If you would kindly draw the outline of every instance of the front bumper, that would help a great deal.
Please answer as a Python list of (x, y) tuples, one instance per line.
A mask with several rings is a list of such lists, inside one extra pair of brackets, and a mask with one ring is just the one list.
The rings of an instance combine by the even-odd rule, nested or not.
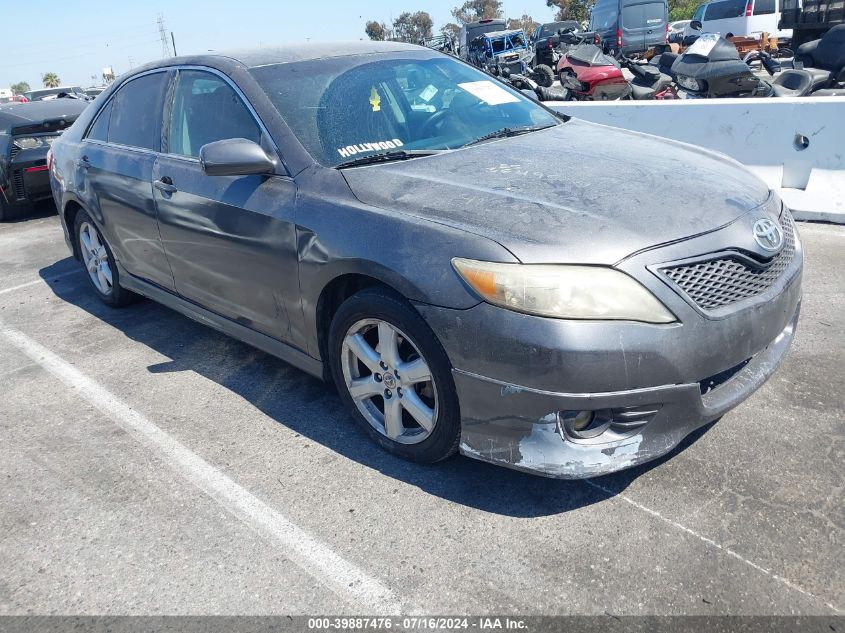
[[(748, 398), (776, 369), (792, 342), (800, 310), (803, 252), (796, 234), (794, 259), (765, 293), (706, 315), (677, 292), (667, 292), (667, 283), (656, 274), (643, 274), (662, 261), (674, 261), (691, 252), (711, 253), (712, 234), (633, 257), (616, 266), (633, 274), (676, 314), (679, 322), (663, 325), (628, 322), (557, 320), (526, 315), (483, 304), (463, 311), (420, 305), (416, 306), (442, 343), (452, 363), (462, 417), (461, 450), (465, 455), (508, 467), (558, 478), (589, 478), (637, 465), (668, 453), (692, 431), (716, 419)], [(598, 411), (613, 422), (608, 432), (589, 440), (574, 440), (564, 429), (559, 412)]]
[[(745, 400), (772, 375), (791, 344), (799, 314), (799, 305), (787, 325), (769, 345), (754, 356), (730, 378), (702, 396), (699, 382), (622, 391), (586, 394), (563, 393), (532, 389), (458, 370), (453, 371), (462, 413), (461, 453), (477, 459), (551, 477), (572, 479), (592, 477), (631, 467), (657, 458), (669, 452), (694, 430), (718, 418)], [(566, 440), (555, 412), (582, 410), (611, 410), (622, 415), (654, 412), (639, 432), (621, 439), (583, 443)]]

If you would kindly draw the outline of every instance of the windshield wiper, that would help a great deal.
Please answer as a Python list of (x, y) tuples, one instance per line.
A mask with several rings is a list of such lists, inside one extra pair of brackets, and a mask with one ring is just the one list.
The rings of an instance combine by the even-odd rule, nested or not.
[(336, 166), (336, 169), (340, 169), (357, 166), (385, 162), (405, 160), (424, 156), (428, 156), (442, 152), (447, 150), (399, 150), (395, 151), (391, 151), (360, 157), (342, 163)]
[(486, 134), (463, 145), (462, 147), (466, 147), (489, 140), (500, 138), (504, 138), (516, 136), (549, 128), (555, 126), (554, 125), (540, 126), (528, 126), (511, 128), (509, 127), (505, 127)]

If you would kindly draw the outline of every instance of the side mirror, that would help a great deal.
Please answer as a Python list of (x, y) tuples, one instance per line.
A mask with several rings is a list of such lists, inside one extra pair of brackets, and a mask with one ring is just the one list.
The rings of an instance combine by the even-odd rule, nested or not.
[(210, 176), (233, 176), (271, 173), (274, 168), (273, 162), (259, 145), (252, 141), (240, 138), (222, 140), (209, 143), (201, 147), (199, 155), (200, 164), (204, 173)]
[(701, 31), (702, 29), (702, 23), (698, 20), (692, 20), (689, 26), (692, 30)]

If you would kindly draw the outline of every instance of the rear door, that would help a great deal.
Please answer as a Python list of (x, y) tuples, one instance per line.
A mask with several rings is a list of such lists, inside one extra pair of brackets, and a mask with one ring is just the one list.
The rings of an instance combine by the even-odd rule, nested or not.
[(640, 52), (665, 41), (668, 13), (666, 1), (656, 0), (622, 0), (620, 20), (620, 27), (622, 34), (623, 50), (627, 53)]
[(223, 77), (206, 69), (180, 69), (177, 76), (165, 129), (166, 148), (155, 164), (151, 180), (168, 191), (154, 187), (162, 241), (172, 267), (177, 292), (186, 298), (220, 315), (280, 340), (290, 340), (290, 312), (300, 310), (294, 218), (295, 184), (291, 178), (281, 175), (205, 176), (198, 160), (200, 148), (207, 143), (230, 138), (241, 138), (266, 143), (265, 132), (237, 90)]
[(171, 74), (166, 71), (157, 71), (133, 78), (120, 87), (100, 111), (82, 141), (78, 165), (80, 192), (84, 205), (98, 223), (121, 266), (131, 274), (170, 290), (174, 289), (174, 281), (160, 240), (151, 185), (153, 170), (161, 141), (161, 128), (165, 97)]

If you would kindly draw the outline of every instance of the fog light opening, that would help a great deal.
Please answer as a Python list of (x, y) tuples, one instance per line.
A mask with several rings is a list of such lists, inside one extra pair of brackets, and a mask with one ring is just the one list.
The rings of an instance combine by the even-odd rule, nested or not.
[(559, 423), (564, 437), (571, 439), (592, 439), (604, 433), (610, 426), (612, 422), (612, 413), (608, 410), (600, 410), (596, 411), (586, 410), (577, 411), (573, 410), (567, 410), (558, 412)]

